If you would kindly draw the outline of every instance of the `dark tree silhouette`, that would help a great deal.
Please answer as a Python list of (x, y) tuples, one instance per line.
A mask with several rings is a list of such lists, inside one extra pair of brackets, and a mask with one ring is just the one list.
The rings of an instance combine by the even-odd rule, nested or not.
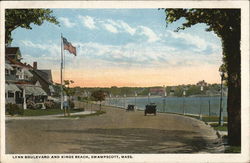
[(101, 102), (105, 100), (106, 95), (104, 91), (100, 90), (96, 91), (94, 91), (91, 95), (92, 98), (93, 96), (94, 101), (99, 101), (100, 103), (100, 111), (101, 109)]
[(240, 28), (241, 20), (241, 9), (165, 9), (166, 17), (166, 23), (173, 23), (181, 18), (185, 18), (186, 22), (176, 29), (177, 32), (184, 29), (196, 24), (200, 23), (204, 23), (208, 26), (207, 31), (214, 31), (216, 35), (220, 38), (222, 43), (223, 57), (223, 64), (219, 70), (223, 71), (227, 73), (228, 95), (227, 105), (228, 117), (228, 136), (230, 145), (241, 145), (241, 72), (240, 67), (241, 53), (240, 48), (241, 32)]
[(12, 41), (11, 32), (17, 28), (19, 27), (28, 29), (32, 29), (31, 24), (40, 25), (45, 21), (47, 21), (55, 24), (59, 24), (59, 23), (54, 16), (51, 15), (52, 11), (53, 10), (47, 9), (6, 9), (5, 12), (5, 44), (7, 45), (11, 43)]

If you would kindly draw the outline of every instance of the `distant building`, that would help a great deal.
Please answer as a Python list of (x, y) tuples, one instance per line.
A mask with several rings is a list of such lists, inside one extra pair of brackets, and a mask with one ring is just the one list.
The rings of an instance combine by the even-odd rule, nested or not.
[(151, 89), (149, 91), (151, 95), (157, 95), (164, 96), (165, 92), (165, 91), (164, 87), (157, 87), (153, 88), (149, 88)]
[(201, 81), (200, 81), (195, 85), (200, 86), (207, 86), (209, 84), (207, 83), (203, 80)]

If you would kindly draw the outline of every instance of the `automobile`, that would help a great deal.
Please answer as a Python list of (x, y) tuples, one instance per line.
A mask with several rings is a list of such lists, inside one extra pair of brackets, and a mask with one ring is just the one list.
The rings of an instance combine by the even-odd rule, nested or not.
[(133, 105), (129, 104), (126, 110), (127, 111), (135, 111), (135, 105)]
[(158, 106), (154, 103), (151, 103), (145, 106), (146, 107), (144, 111), (144, 115), (146, 116), (148, 114), (152, 114), (156, 115), (156, 106)]

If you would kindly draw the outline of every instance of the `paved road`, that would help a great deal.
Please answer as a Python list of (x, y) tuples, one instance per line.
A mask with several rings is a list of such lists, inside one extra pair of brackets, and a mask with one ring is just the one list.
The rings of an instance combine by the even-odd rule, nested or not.
[(155, 116), (152, 115), (144, 116), (143, 112), (139, 111), (133, 112), (125, 112), (124, 110), (105, 107), (104, 109), (108, 113), (97, 116), (93, 116), (77, 119), (52, 119), (48, 120), (44, 119), (12, 119), (6, 120), (6, 153), (13, 154), (53, 154), (76, 153), (162, 153), (216, 153), (221, 152), (225, 149), (221, 144), (220, 138), (218, 139), (214, 130), (206, 125), (202, 122), (191, 118), (179, 115), (160, 113)]

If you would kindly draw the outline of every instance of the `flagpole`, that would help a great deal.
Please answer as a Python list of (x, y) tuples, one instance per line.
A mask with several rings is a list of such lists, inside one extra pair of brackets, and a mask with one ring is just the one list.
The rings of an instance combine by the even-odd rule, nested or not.
[(62, 40), (63, 37), (61, 32), (61, 60), (60, 73), (61, 87), (61, 110), (63, 110), (63, 85), (62, 87), (63, 81), (62, 73), (63, 65), (63, 38)]

